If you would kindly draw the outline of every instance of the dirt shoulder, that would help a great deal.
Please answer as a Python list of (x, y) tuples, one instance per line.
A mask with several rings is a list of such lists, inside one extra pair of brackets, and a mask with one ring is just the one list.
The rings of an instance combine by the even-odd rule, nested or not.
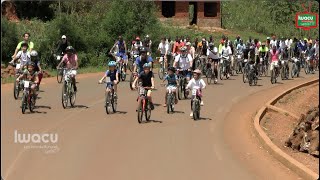
[[(261, 125), (265, 132), (269, 137), (273, 143), (286, 153), (312, 170), (317, 173), (319, 172), (319, 159), (306, 153), (299, 152), (285, 146), (285, 143), (295, 127), (299, 124), (299, 119), (296, 119), (288, 115), (284, 115), (270, 110), (266, 114), (261, 121)], [(319, 102), (319, 83), (295, 90), (288, 94), (278, 101), (275, 105), (278, 107), (293, 113), (299, 116), (303, 113), (304, 114), (312, 107), (318, 106)]]

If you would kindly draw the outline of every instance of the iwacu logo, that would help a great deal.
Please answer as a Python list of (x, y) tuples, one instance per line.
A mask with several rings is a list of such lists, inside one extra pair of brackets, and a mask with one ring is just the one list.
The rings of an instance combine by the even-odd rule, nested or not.
[(16, 129), (14, 132), (14, 142), (17, 143), (57, 143), (58, 139), (58, 134), (46, 134), (48, 133), (38, 134), (36, 133), (32, 134), (18, 133), (18, 132)]
[(303, 16), (299, 15), (298, 18), (298, 20), (309, 20), (313, 21), (314, 20), (314, 16)]

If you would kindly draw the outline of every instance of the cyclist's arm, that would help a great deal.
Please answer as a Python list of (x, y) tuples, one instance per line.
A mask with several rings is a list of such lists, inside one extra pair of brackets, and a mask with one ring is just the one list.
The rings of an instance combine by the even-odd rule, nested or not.
[(34, 47), (34, 43), (30, 41), (30, 46), (29, 47), (30, 51), (28, 52), (31, 52), (32, 51)]
[(37, 84), (38, 84), (39, 80), (38, 75), (38, 73), (35, 77), (34, 83)]
[(115, 47), (117, 42), (116, 42), (111, 49), (110, 52), (111, 53)]
[(206, 85), (204, 81), (203, 80), (203, 79), (200, 80), (201, 88), (201, 89), (205, 89), (206, 87)]
[(119, 82), (119, 73), (120, 72), (116, 71), (116, 80), (118, 84)]
[(58, 69), (65, 60), (64, 56), (58, 65), (57, 67)]
[(127, 53), (127, 48), (126, 43), (127, 42), (123, 41), (125, 49), (125, 53)]
[(40, 72), (42, 72), (42, 69), (40, 65), (40, 62), (38, 62), (37, 65), (39, 69)]
[(103, 81), (107, 76), (106, 72), (104, 75), (100, 80), (101, 81)]
[(188, 83), (186, 87), (186, 89), (192, 89), (193, 83), (194, 80), (192, 78)]
[(12, 55), (13, 58), (16, 57), (16, 56), (18, 52), (21, 47), (22, 42), (18, 43), (18, 44), (16, 48), (13, 56)]

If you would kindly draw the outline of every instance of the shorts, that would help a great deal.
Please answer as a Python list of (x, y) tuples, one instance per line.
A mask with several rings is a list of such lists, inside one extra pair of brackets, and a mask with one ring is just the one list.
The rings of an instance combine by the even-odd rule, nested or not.
[[(125, 60), (129, 59), (128, 58), (126, 54), (124, 53), (117, 53), (116, 56), (119, 57), (121, 57)], [(117, 59), (118, 62), (118, 58)]]
[(272, 62), (271, 63), (270, 70), (271, 72), (274, 68), (275, 67), (279, 67), (279, 62), (278, 61), (274, 61)]
[(219, 63), (219, 59), (213, 59), (211, 60), (215, 63)]
[(170, 88), (173, 92), (174, 91), (178, 88), (176, 86), (170, 85), (169, 86), (168, 85), (166, 89), (169, 90)]
[(193, 72), (186, 70), (181, 71), (183, 72), (179, 71), (179, 74), (182, 74), (183, 76), (191, 78), (192, 74), (192, 73)]

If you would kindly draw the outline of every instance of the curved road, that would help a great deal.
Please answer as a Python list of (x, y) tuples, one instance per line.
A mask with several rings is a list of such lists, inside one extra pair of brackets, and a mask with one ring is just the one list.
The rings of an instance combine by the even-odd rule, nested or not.
[[(137, 93), (129, 90), (128, 82), (120, 83), (118, 113), (107, 115), (104, 109), (104, 86), (96, 83), (104, 73), (82, 75), (78, 76), (78, 94), (75, 108), (63, 109), (61, 103), (61, 85), (53, 78), (43, 79), (41, 90), (37, 104), (36, 113), (23, 115), (20, 108), (21, 100), (14, 100), (11, 84), (2, 85), (1, 104), (1, 154), (2, 164), (1, 175), (6, 180), (52, 180), (75, 180), (82, 179), (103, 180), (107, 179), (114, 180), (162, 180), (166, 179), (171, 180), (243, 179), (247, 180), (256, 179), (300, 179), (297, 175), (278, 162), (262, 149), (258, 141), (250, 135), (251, 114), (257, 111), (266, 100), (278, 94), (271, 93), (273, 88), (280, 92), (289, 87), (315, 77), (319, 75), (305, 75), (301, 72), (303, 77), (293, 80), (279, 81), (284, 84), (271, 85), (269, 78), (262, 77), (257, 86), (250, 87), (242, 82), (242, 75), (234, 76), (229, 80), (219, 81), (219, 85), (209, 85), (204, 92), (205, 104), (201, 112), (202, 120), (194, 122), (189, 116), (190, 110), (190, 100), (181, 100), (176, 106), (176, 113), (168, 115), (162, 106), (164, 97), (164, 88), (159, 86), (160, 80), (156, 78), (157, 90), (152, 93), (156, 106), (151, 117), (152, 123), (138, 124), (135, 110)], [(36, 146), (28, 149), (27, 145), (14, 142), (15, 131), (20, 134), (37, 133), (49, 133), (58, 134), (58, 141), (55, 149), (41, 148)], [(255, 96), (264, 90), (266, 96), (258, 95), (265, 98), (252, 99), (253, 105), (242, 106), (241, 103)], [(230, 112), (234, 104), (237, 104), (239, 115), (231, 117)]]

